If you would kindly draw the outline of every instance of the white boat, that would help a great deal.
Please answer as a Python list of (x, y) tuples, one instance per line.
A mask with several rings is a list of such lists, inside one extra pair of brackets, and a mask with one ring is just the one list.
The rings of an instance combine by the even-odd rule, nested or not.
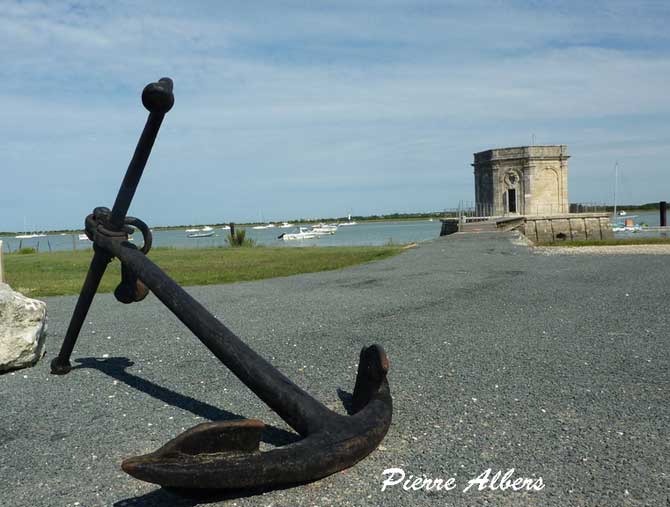
[(348, 217), (348, 221), (346, 222), (339, 223), (338, 226), (346, 226), (355, 225), (358, 223), (356, 222), (351, 220), (351, 214), (349, 214)]
[(310, 232), (312, 232), (320, 235), (333, 234), (337, 231), (337, 225), (333, 224), (324, 224), (323, 223), (313, 226)]
[(612, 231), (615, 232), (633, 232), (633, 233), (641, 231), (645, 229), (641, 226), (642, 225), (636, 224), (633, 226), (623, 226), (615, 225), (612, 227)]
[(252, 229), (259, 230), (264, 229), (275, 228), (275, 225), (271, 223), (267, 223), (269, 224), (261, 225), (260, 225), (252, 227)]
[[(85, 233), (81, 234), (78, 234), (78, 239), (81, 241), (90, 241), (88, 237)], [(134, 241), (134, 237), (130, 236), (128, 237), (128, 241)]]
[(299, 227), (298, 232), (290, 233), (284, 233), (279, 236), (278, 235), (278, 239), (287, 240), (291, 240), (314, 239), (319, 238), (320, 235), (309, 230), (303, 227)]
[(187, 229), (183, 232), (189, 233), (193, 233), (208, 232), (215, 230), (211, 227), (206, 225), (201, 228), (195, 228)]
[(225, 225), (220, 229), (225, 230), (230, 230), (230, 226), (229, 225)]
[(295, 225), (287, 222), (282, 222), (282, 224), (278, 227), (281, 228), (288, 228), (295, 227)]
[(204, 231), (204, 229), (200, 232), (189, 234), (186, 236), (189, 238), (202, 238), (209, 237), (213, 236), (215, 232), (212, 230), (208, 231)]

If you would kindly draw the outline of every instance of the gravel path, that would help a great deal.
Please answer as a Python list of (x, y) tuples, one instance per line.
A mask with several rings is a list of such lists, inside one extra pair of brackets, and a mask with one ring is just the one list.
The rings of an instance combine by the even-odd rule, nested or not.
[(596, 254), (603, 255), (670, 255), (670, 244), (650, 244), (648, 245), (622, 245), (600, 246), (566, 247), (538, 247), (534, 248), (534, 252), (546, 255), (583, 255), (581, 254), (592, 255)]
[[(261, 354), (324, 403), (343, 412), (337, 389), (351, 392), (359, 347), (376, 341), (384, 345), (391, 360), (390, 382), (394, 400), (394, 422), (380, 449), (351, 469), (308, 485), (260, 494), (193, 499), (129, 478), (118, 468), (122, 458), (153, 450), (183, 430), (203, 421), (241, 416), (261, 419), (275, 428), (264, 435), (264, 448), (292, 440), (287, 427), (237, 380), (154, 298), (125, 307), (108, 295), (97, 297), (73, 357), (79, 367), (66, 377), (51, 377), (47, 364), (59, 348), (74, 304), (74, 297), (48, 298), (50, 319), (47, 358), (34, 368), (0, 376), (0, 477), (2, 481), (2, 506), (193, 506), (202, 504), (236, 506), (626, 506), (666, 506), (670, 501), (670, 365), (667, 258), (654, 255), (537, 255), (505, 234), (454, 235), (425, 243), (390, 260), (336, 271), (242, 284), (191, 288), (190, 292)], [(515, 467), (515, 477), (542, 478), (545, 488), (538, 492), (462, 491), (468, 482), (489, 468), (504, 471)], [(409, 475), (457, 480), (453, 491), (404, 491), (398, 485), (381, 492), (382, 470), (401, 467)]]

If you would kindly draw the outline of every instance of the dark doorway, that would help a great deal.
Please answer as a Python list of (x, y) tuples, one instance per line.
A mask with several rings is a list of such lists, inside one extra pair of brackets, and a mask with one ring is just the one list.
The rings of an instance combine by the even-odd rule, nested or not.
[(516, 213), (517, 211), (516, 200), (516, 190), (514, 189), (508, 189), (508, 200), (507, 198), (508, 204), (508, 212), (511, 213)]

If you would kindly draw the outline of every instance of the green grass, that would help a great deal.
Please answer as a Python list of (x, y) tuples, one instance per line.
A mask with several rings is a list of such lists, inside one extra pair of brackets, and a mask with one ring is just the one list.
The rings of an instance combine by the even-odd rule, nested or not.
[[(402, 246), (382, 246), (378, 247), (327, 247), (281, 248), (260, 247), (254, 248), (234, 248), (181, 249), (157, 248), (149, 252), (149, 258), (180, 284), (184, 286), (218, 284), (257, 280), (311, 272), (331, 270), (382, 259), (395, 255), (402, 250)], [(6, 281), (15, 289), (28, 296), (37, 297), (78, 294), (80, 290), (92, 256), (92, 250), (30, 254), (8, 254), (4, 256)], [(120, 281), (120, 263), (115, 259), (108, 267), (98, 292), (112, 292)]]
[(633, 238), (621, 238), (601, 240), (577, 240), (554, 242), (540, 242), (536, 243), (536, 246), (543, 246), (572, 247), (595, 246), (637, 245), (660, 244), (670, 244), (670, 238), (650, 237), (637, 237)]

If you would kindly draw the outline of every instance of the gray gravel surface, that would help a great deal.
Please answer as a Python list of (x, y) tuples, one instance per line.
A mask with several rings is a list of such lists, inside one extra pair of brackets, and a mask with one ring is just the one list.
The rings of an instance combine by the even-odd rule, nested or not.
[(670, 255), (670, 244), (640, 244), (638, 245), (620, 245), (598, 246), (566, 247), (555, 246), (547, 247), (536, 247), (534, 252), (549, 255), (578, 255), (582, 254), (627, 255), (635, 254), (650, 255)]
[[(192, 506), (204, 504), (238, 506), (639, 506), (670, 506), (670, 452), (668, 263), (667, 256), (542, 256), (513, 241), (513, 235), (478, 234), (440, 238), (385, 261), (341, 270), (251, 283), (191, 288), (190, 292), (256, 350), (328, 406), (344, 413), (341, 400), (353, 387), (358, 351), (363, 344), (382, 343), (391, 359), (390, 381), (395, 409), (392, 427), (379, 449), (355, 467), (312, 484), (270, 492), (201, 498), (186, 497), (128, 477), (118, 468), (122, 458), (151, 451), (185, 429), (204, 421), (242, 416), (261, 419), (274, 428), (264, 434), (262, 448), (285, 444), (292, 438), (286, 425), (224, 368), (154, 297), (136, 305), (122, 306), (109, 295), (97, 296), (72, 358), (78, 367), (65, 377), (50, 376), (48, 363), (60, 346), (76, 298), (48, 298), (49, 320), (48, 356), (34, 368), (0, 376), (0, 475), (3, 506)], [(542, 477), (545, 487), (540, 492), (462, 491), (468, 481), (490, 468), (494, 471), (515, 468), (515, 477)], [(404, 491), (399, 485), (381, 492), (382, 470), (393, 467), (403, 468), (408, 475), (457, 479), (454, 491)]]

